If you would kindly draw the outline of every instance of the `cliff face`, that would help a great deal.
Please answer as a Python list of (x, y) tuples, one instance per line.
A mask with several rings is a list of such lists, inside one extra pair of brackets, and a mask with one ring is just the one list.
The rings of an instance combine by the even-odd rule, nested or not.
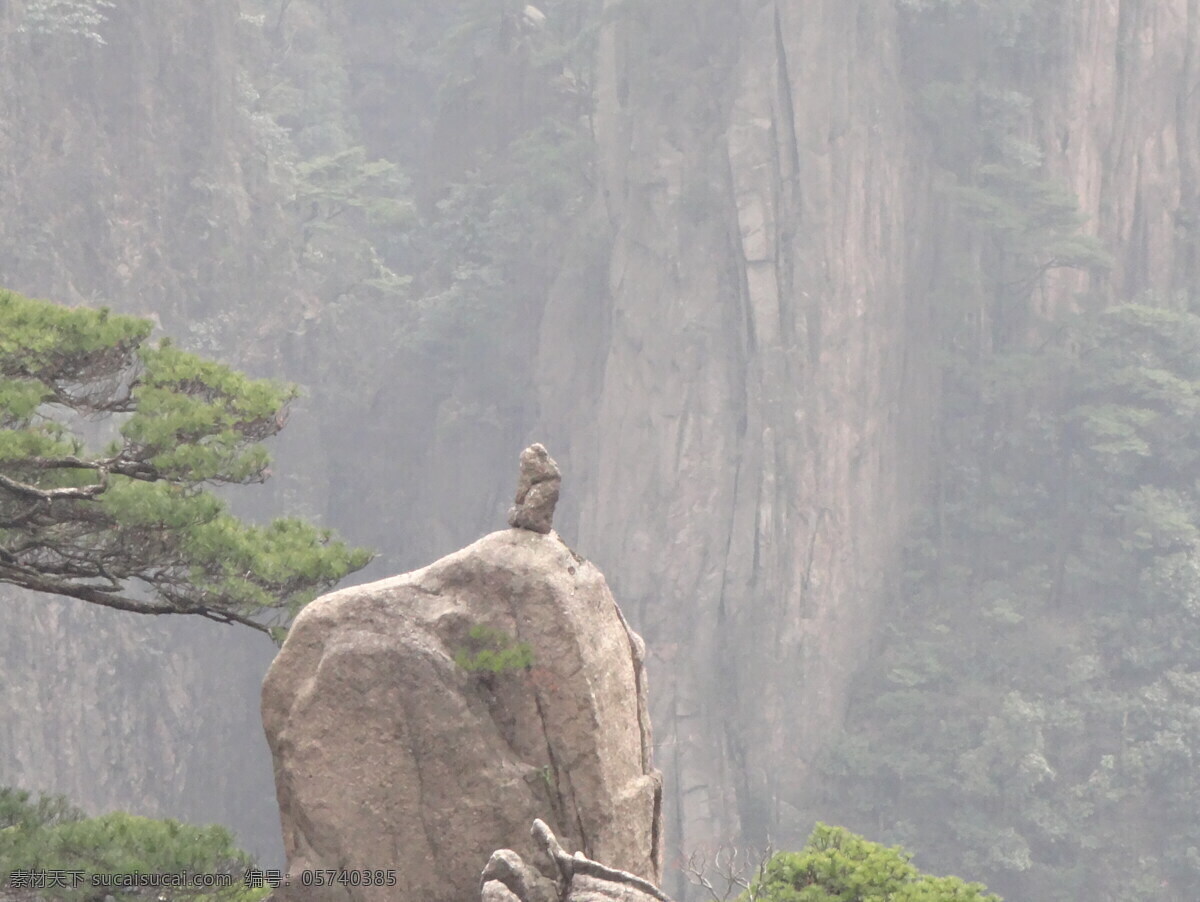
[[(260, 177), (267, 164), (247, 151), (249, 123), (237, 110), (239, 42), (236, 8), (156, 1), (118, 4), (96, 30), (106, 43), (71, 32), (44, 35), (24, 33), (25, 4), (0, 5), (0, 121), (0, 152), (4, 176), (0, 181), (0, 284), (23, 293), (154, 316), (192, 348), (225, 347), (230, 357), (253, 357), (259, 328), (269, 329), (270, 306), (254, 304), (257, 288), (276, 279), (263, 242), (279, 230)], [(6, 676), (0, 686), (0, 784), (63, 794), (92, 813), (122, 808), (141, 814), (222, 823), (236, 830), (245, 846), (273, 860), (281, 851), (266, 747), (258, 718), (257, 691), (274, 650), (264, 638), (191, 621), (159, 621), (0, 588), (0, 643)]]
[(1060, 12), (1059, 26), (1047, 37), (1054, 51), (1043, 67), (1014, 73), (1014, 79), (1036, 98), (1034, 136), (1046, 155), (1046, 167), (1071, 188), (1096, 232), (1115, 259), (1107, 288), (1116, 298), (1132, 298), (1145, 291), (1196, 293), (1200, 276), (1200, 96), (1194, 89), (1200, 74), (1200, 7), (1194, 0), (1172, 0), (1150, 3), (1125, 1), (1113, 4), (1091, 3)]
[[(659, 688), (654, 709), (675, 839), (691, 845), (739, 829), (782, 837), (806, 824), (804, 766), (838, 724), (846, 688), (876, 626), (912, 502), (920, 497), (938, 398), (931, 296), (953, 284), (963, 263), (947, 249), (979, 230), (936, 189), (931, 139), (916, 114), (923, 79), (947, 76), (914, 71), (928, 42), (982, 40), (972, 14), (922, 20), (870, 2), (700, 5), (693, 20), (611, 4), (596, 88), (604, 211), (616, 234), (603, 301), (569, 288), (552, 296), (542, 322), (539, 385), (546, 439), (567, 450), (564, 466), (591, 479), (576, 509), (578, 535), (607, 566), (648, 640)], [(1150, 290), (1197, 290), (1197, 127), (1197, 4), (1124, 2), (1071, 8), (1032, 4), (1026, 36), (1037, 49), (962, 45), (1000, 86), (1030, 98), (1020, 131), (1044, 156), (1044, 172), (1078, 194), (1087, 225), (1113, 257), (1112, 273), (1094, 284), (1077, 271), (1050, 269), (1029, 300), (1043, 315), (1060, 316), (1086, 288), (1101, 302)]]
[(237, 832), (239, 845), (271, 862), (282, 860), (269, 752), (262, 734), (257, 699), (259, 687), (275, 646), (261, 635), (235, 632), (215, 624), (159, 621), (6, 589), (0, 595), (0, 656), (6, 671), (0, 687), (0, 785), (63, 795), (92, 814), (123, 810), (149, 817), (169, 817), (197, 824), (219, 823)]
[(552, 297), (542, 323), (539, 385), (546, 440), (567, 445), (565, 468), (590, 480), (576, 509), (578, 537), (608, 566), (648, 640), (656, 679), (655, 718), (675, 840), (693, 844), (749, 829), (756, 838), (781, 824), (802, 831), (792, 817), (803, 798), (806, 763), (839, 721), (847, 681), (870, 639), (884, 573), (894, 560), (906, 511), (923, 478), (921, 449), (933, 406), (932, 380), (921, 294), (922, 183), (900, 82), (895, 12), (877, 3), (700, 4), (697, 26), (648, 11), (649, 21), (618, 11), (602, 39), (597, 114), (605, 212), (616, 234), (603, 302), (565, 290)]
[(11, 289), (68, 303), (115, 304), (128, 311), (155, 315), (167, 329), (199, 346), (248, 348), (271, 327), (278, 296), (261, 297), (254, 286), (280, 282), (277, 273), (292, 261), (285, 255), (270, 259), (270, 237), (280, 230), (278, 203), (267, 182), (268, 160), (258, 155), (242, 69), (246, 35), (234, 5), (213, 11), (186, 3), (121, 3), (108, 10), (91, 37), (71, 32), (29, 33), (24, 3), (9, 3), (0, 14), (0, 46), (7, 64), (0, 104), (8, 127), (0, 141), (6, 171), (0, 198), (11, 215), (0, 228), (2, 276)]

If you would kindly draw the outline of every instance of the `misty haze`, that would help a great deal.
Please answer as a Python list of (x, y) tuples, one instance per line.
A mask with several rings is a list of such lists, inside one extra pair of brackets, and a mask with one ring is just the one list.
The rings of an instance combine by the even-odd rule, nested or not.
[[(1195, 902), (1200, 898), (1200, 0), (0, 0), (0, 901), (174, 899), (454, 902), (924, 900)], [(94, 875), (145, 871), (234, 874), (234, 887), (204, 891), (89, 885)], [(58, 868), (85, 875), (72, 889), (13, 879)], [(290, 881), (246, 884), (249, 865)]]

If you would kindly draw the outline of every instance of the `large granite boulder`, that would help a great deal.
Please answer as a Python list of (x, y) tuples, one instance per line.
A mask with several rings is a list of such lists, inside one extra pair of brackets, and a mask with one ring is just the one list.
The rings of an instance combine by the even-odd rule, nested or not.
[[(536, 852), (527, 827), (536, 817), (546, 821), (574, 849), (656, 883), (661, 877), (660, 775), (651, 766), (642, 640), (628, 628), (599, 570), (573, 552), (555, 534), (516, 528), (495, 533), (419, 571), (326, 595), (301, 611), (263, 684), (263, 719), (273, 758), (291, 884), (276, 899), (472, 902), (479, 899), (479, 874), (494, 850), (505, 847), (528, 858)], [(305, 870), (394, 871), (397, 885), (313, 887)], [(364, 881), (352, 872), (345, 883)]]

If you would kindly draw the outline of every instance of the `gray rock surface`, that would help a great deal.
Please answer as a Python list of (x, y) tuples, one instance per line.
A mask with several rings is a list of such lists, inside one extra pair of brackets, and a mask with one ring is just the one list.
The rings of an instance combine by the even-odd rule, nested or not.
[(553, 876), (548, 878), (526, 863), (515, 853), (505, 848), (494, 852), (481, 877), (481, 902), (672, 902), (655, 885), (633, 874), (601, 864), (577, 853), (573, 857), (565, 851), (550, 828), (542, 820), (535, 820), (531, 834), (550, 866)]
[[(600, 572), (568, 548), (556, 535), (514, 529), (497, 532), (419, 571), (324, 596), (301, 612), (263, 684), (263, 720), (272, 752), (292, 889), (276, 893), (276, 899), (453, 902), (475, 902), (480, 891), (477, 875), (496, 848), (508, 848), (527, 858), (534, 852), (527, 825), (539, 816), (584, 853), (656, 882), (661, 877), (661, 778), (651, 765), (642, 640), (629, 630)], [(322, 868), (395, 869), (400, 885), (319, 889), (299, 886), (301, 871)]]
[(520, 470), (515, 502), (508, 515), (508, 522), (510, 526), (547, 534), (551, 531), (554, 512), (559, 496), (561, 476), (558, 466), (542, 444), (535, 443), (524, 450), (520, 456)]

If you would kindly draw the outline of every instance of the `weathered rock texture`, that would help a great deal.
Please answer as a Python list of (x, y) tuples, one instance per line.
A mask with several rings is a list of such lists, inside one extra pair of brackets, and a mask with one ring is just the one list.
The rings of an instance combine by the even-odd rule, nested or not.
[[(651, 766), (642, 641), (627, 628), (599, 570), (570, 550), (557, 536), (516, 529), (490, 534), (467, 548), (413, 573), (327, 595), (301, 612), (263, 685), (263, 719), (274, 759), (289, 871), (336, 867), (397, 870), (400, 886), (348, 888), (341, 895), (304, 890), (293, 898), (464, 902), (478, 898), (478, 874), (495, 848), (507, 847), (529, 855), (528, 823), (540, 816), (584, 853), (657, 882), (661, 874), (660, 777)], [(489, 648), (527, 646), (533, 665), (487, 668), (480, 639)]]
[(561, 476), (558, 466), (541, 444), (535, 443), (524, 450), (520, 457), (520, 471), (514, 506), (509, 510), (508, 521), (510, 526), (547, 534), (551, 530), (554, 511), (558, 501), (561, 482)]
[[(666, 784), (668, 841), (689, 848), (745, 832), (748, 841), (798, 841), (819, 812), (806, 805), (812, 763), (841, 719), (847, 689), (888, 599), (885, 586), (925, 478), (939, 405), (932, 287), (953, 285), (956, 264), (934, 253), (950, 233), (970, 231), (939, 194), (905, 73), (900, 5), (866, 0), (697, 1), (680, 18), (611, 0), (595, 87), (602, 213), (615, 235), (601, 292), (566, 278), (552, 291), (541, 322), (538, 431), (580, 482), (558, 514), (558, 526), (601, 562), (621, 562), (616, 591), (655, 655), (654, 719)], [(1117, 264), (1112, 277), (1118, 298), (1195, 283), (1200, 250), (1200, 91), (1192, 90), (1200, 60), (1200, 12), (1194, 0), (1057, 4), (1057, 25), (1045, 31), (1053, 67), (1022, 72), (1011, 81), (1032, 98), (1035, 140), (1045, 153), (1047, 172), (1068, 181)], [(1052, 315), (1083, 286), (1075, 273), (1047, 280), (1044, 310)]]
[(570, 287), (551, 298), (542, 321), (540, 433), (583, 482), (558, 522), (606, 561), (621, 561), (620, 594), (656, 655), (655, 715), (665, 777), (670, 842), (689, 848), (743, 834), (748, 842), (801, 840), (812, 812), (802, 811), (810, 764), (841, 718), (846, 688), (871, 635), (885, 573), (895, 557), (911, 503), (919, 491), (935, 393), (920, 284), (923, 187), (899, 70), (894, 5), (843, 0), (699, 3), (685, 13), (633, 16), (614, 0), (601, 40), (596, 122), (605, 213), (616, 232), (604, 298), (586, 297)]
[(481, 879), (480, 902), (672, 902), (655, 885), (637, 876), (589, 859), (578, 853), (573, 856), (566, 852), (548, 826), (540, 820), (535, 820), (531, 833), (549, 866), (550, 875), (543, 874), (509, 849), (495, 851), (484, 870)]

